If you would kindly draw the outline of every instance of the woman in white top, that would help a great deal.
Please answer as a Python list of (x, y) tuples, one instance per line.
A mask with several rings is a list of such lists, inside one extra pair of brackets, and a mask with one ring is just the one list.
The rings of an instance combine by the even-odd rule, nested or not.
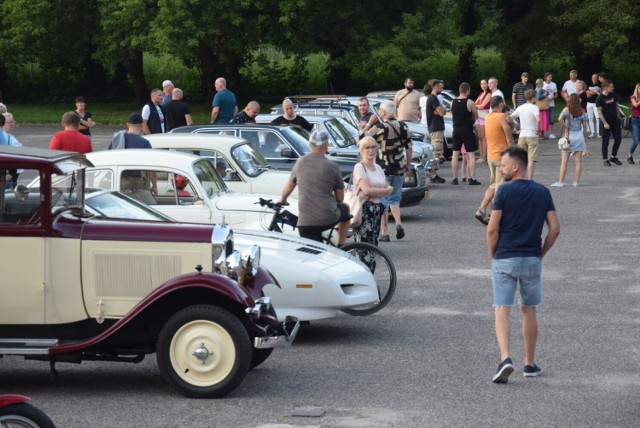
[(359, 148), (361, 161), (354, 166), (353, 175), (353, 184), (369, 198), (363, 204), (361, 225), (355, 228), (355, 233), (359, 235), (361, 241), (377, 245), (380, 232), (381, 217), (384, 210), (384, 206), (381, 202), (381, 197), (389, 195), (394, 188), (388, 185), (384, 172), (380, 166), (375, 163), (379, 149), (378, 145), (374, 139), (370, 136), (366, 136), (359, 141)]

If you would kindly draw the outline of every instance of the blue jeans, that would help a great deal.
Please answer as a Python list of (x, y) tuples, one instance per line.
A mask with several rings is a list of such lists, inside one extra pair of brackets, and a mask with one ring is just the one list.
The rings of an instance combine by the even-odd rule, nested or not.
[(387, 175), (386, 178), (389, 185), (393, 187), (391, 194), (385, 197), (382, 197), (382, 202), (385, 207), (394, 206), (400, 205), (402, 194), (402, 189), (404, 181), (404, 175), (398, 176), (391, 176)]
[[(554, 124), (555, 123), (554, 118), (554, 114), (555, 106), (550, 106), (549, 109), (549, 124), (550, 126)], [(553, 133), (552, 129), (549, 130)]]
[(640, 144), (640, 117), (632, 117), (631, 120), (631, 128), (633, 141), (629, 153), (632, 155), (635, 151), (636, 147)]
[(521, 306), (529, 307), (536, 307), (540, 305), (542, 300), (541, 289), (541, 257), (514, 257), (503, 259), (494, 259), (492, 266), (493, 302), (493, 307), (506, 306), (513, 306), (515, 293), (519, 283), (520, 299)]

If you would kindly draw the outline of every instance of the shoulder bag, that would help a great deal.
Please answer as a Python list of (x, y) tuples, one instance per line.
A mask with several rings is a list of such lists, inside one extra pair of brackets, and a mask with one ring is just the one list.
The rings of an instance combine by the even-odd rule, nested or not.
[[(359, 226), (362, 222), (362, 207), (364, 202), (368, 199), (357, 185), (353, 183), (353, 174), (352, 172), (349, 182), (345, 188), (344, 197), (344, 201), (349, 207), (352, 217), (350, 225), (353, 227)], [(359, 164), (365, 169), (365, 175), (366, 173), (366, 168), (361, 163), (355, 164), (354, 170)]]

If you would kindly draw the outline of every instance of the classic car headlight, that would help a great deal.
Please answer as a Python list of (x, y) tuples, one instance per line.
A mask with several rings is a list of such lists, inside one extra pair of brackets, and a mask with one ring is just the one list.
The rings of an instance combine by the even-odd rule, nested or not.
[(254, 277), (257, 273), (260, 262), (260, 249), (256, 244), (244, 250), (241, 255), (239, 252), (234, 250), (233, 239), (233, 233), (227, 225), (216, 225), (212, 237), (212, 253), (214, 270), (230, 278), (235, 279), (238, 283), (243, 284), (249, 279)]
[(227, 224), (219, 224), (214, 227), (212, 238), (212, 264), (216, 270), (219, 263), (224, 262), (227, 257), (232, 254), (234, 250), (233, 239), (233, 233)]
[(257, 245), (253, 245), (242, 252), (242, 267), (245, 274), (252, 276), (256, 276), (260, 263), (261, 253), (260, 249)]

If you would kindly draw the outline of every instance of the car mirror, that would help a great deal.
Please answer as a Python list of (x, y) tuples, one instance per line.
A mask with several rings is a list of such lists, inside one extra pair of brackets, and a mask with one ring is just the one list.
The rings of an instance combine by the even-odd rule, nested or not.
[(283, 148), (282, 150), (281, 148), (280, 154), (282, 157), (291, 158), (295, 157), (292, 150), (289, 148)]

